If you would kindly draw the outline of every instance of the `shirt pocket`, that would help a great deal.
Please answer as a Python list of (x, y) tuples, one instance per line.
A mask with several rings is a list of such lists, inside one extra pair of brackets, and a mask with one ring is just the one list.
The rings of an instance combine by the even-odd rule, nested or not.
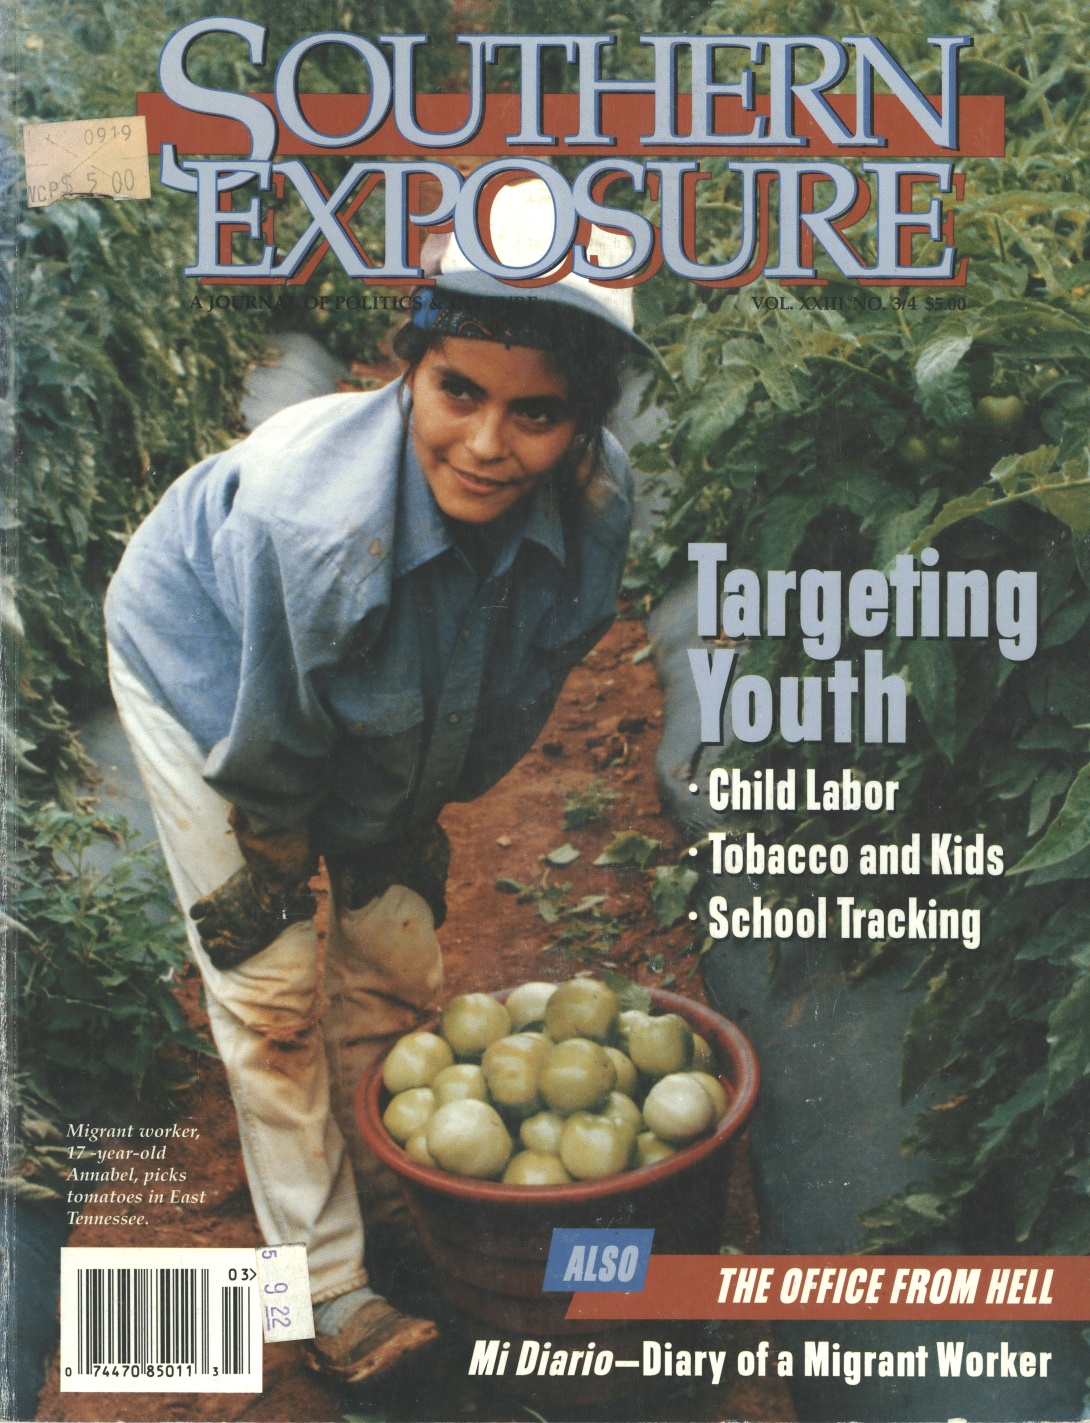
[(331, 712), (345, 734), (351, 737), (381, 739), (398, 736), (411, 731), (423, 722), (425, 714), (423, 695), (417, 687), (382, 691), (335, 681), (326, 692)]
[(330, 822), (345, 844), (379, 843), (402, 830), (425, 751), (425, 701), (419, 687), (381, 690), (341, 678), (327, 691), (327, 706), (341, 729), (334, 751), (335, 773), (331, 790)]

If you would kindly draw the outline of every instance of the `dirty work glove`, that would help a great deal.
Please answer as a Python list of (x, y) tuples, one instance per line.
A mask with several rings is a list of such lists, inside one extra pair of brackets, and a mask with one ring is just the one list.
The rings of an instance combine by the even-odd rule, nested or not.
[(312, 918), (317, 904), (307, 883), (317, 867), (317, 855), (311, 849), (306, 825), (260, 835), (252, 830), (245, 812), (233, 806), (228, 819), (246, 863), (224, 883), (194, 904), (189, 910), (209, 959), (218, 970), (230, 969), (268, 947), (287, 926)]
[(326, 861), (335, 884), (338, 901), (345, 908), (357, 910), (381, 895), (393, 885), (404, 885), (419, 894), (431, 908), (436, 929), (441, 926), (446, 916), (445, 890), (450, 856), (449, 841), (441, 825), (434, 823), (416, 827), (393, 840), (346, 854), (326, 854)]

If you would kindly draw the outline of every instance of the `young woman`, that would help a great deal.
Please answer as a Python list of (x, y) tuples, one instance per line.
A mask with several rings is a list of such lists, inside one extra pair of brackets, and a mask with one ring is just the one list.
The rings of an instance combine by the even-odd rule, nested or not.
[[(404, 377), (376, 394), (330, 396), (285, 409), (232, 449), (204, 461), (177, 481), (132, 539), (106, 598), (112, 688), (152, 805), (205, 990), (211, 1027), (231, 1085), (254, 1208), (267, 1241), (307, 1243), (316, 1321), (315, 1362), (342, 1383), (359, 1383), (399, 1364), (436, 1337), (433, 1323), (401, 1314), (370, 1288), (364, 1262), (363, 1216), (373, 1247), (401, 1229), (395, 1187), (359, 1142), (352, 1095), (365, 1065), (396, 1035), (414, 1028), (435, 1003), (443, 980), (438, 939), (449, 848), (436, 817), (444, 804), (481, 795), (529, 750), (568, 673), (612, 622), (630, 526), (631, 481), (625, 457), (602, 423), (617, 396), (619, 362), (634, 347), (630, 295), (573, 278), (519, 293), (473, 270), (448, 242), (434, 287), (424, 290), (396, 346), (409, 365)], [(543, 230), (539, 183), (503, 191), (491, 214), (499, 259), (517, 266)], [(333, 885), (328, 932), (320, 955), (309, 881), (323, 856)]]

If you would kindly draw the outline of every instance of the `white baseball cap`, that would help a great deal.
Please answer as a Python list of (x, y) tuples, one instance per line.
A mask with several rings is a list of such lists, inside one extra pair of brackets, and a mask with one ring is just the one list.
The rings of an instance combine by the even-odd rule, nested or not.
[[(603, 286), (570, 272), (557, 281), (541, 286), (515, 287), (475, 267), (460, 248), (453, 233), (429, 236), (423, 248), (422, 265), (438, 289), (478, 297), (540, 301), (565, 306), (589, 315), (623, 333), (631, 347), (657, 358), (657, 353), (634, 333), (634, 307), (631, 287), (616, 288)], [(500, 188), (489, 212), (491, 241), (499, 262), (513, 269), (529, 267), (543, 256), (552, 241), (555, 219), (552, 196), (545, 182), (537, 178)], [(629, 257), (633, 248), (629, 236), (593, 225), (585, 250), (605, 268), (619, 265)]]

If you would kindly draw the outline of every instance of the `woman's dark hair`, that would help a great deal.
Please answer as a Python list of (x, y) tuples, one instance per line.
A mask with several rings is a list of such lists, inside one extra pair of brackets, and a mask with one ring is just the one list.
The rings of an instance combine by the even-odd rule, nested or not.
[[(468, 298), (458, 304), (478, 316), (486, 329), (503, 331), (509, 323), (531, 333), (533, 346), (547, 354), (566, 383), (577, 425), (576, 442), (566, 468), (557, 475), (562, 505), (576, 499), (591, 484), (602, 458), (604, 425), (609, 412), (620, 397), (620, 369), (629, 349), (623, 334), (576, 308), (527, 299), (506, 301), (502, 299)], [(415, 370), (429, 349), (439, 345), (450, 332), (423, 329), (410, 322), (399, 329), (393, 340), (393, 352)]]

